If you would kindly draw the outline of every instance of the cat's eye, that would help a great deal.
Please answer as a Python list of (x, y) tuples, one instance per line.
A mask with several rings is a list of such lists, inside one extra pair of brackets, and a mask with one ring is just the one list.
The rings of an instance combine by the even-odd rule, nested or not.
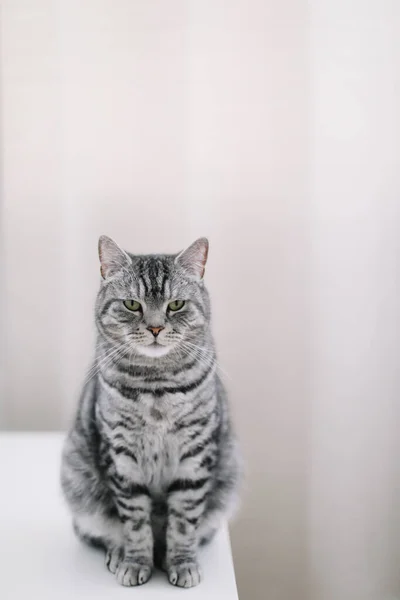
[(130, 299), (123, 301), (124, 306), (128, 309), (128, 310), (136, 312), (141, 310), (141, 305), (138, 301)]
[(168, 309), (171, 311), (175, 312), (181, 309), (182, 309), (185, 304), (185, 301), (181, 300), (177, 300), (170, 302), (168, 305)]

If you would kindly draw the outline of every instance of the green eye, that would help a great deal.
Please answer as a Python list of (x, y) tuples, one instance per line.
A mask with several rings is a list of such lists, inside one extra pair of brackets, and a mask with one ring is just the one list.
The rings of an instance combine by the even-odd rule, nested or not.
[(128, 310), (136, 312), (140, 310), (142, 308), (140, 303), (134, 300), (130, 299), (123, 301), (124, 306), (128, 309)]
[(174, 312), (179, 310), (182, 309), (185, 304), (185, 301), (181, 300), (176, 300), (170, 303), (169, 302), (168, 308), (170, 311), (174, 311)]

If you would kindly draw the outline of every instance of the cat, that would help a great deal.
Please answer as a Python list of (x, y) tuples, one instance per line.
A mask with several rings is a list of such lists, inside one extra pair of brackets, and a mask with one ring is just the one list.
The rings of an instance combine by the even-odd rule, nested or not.
[(240, 475), (239, 454), (231, 423), (225, 390), (217, 372), (214, 343), (210, 326), (210, 300), (203, 279), (208, 252), (208, 240), (202, 237), (177, 255), (133, 255), (126, 252), (107, 236), (100, 236), (99, 253), (102, 277), (95, 308), (97, 339), (94, 365), (86, 380), (73, 424), (66, 438), (62, 456), (61, 483), (63, 492), (72, 514), (75, 532), (83, 541), (106, 549), (106, 564), (121, 585), (132, 586), (147, 583), (154, 565), (164, 568), (172, 585), (191, 588), (199, 583), (201, 578), (197, 554), (199, 546), (211, 540), (221, 521), (227, 517), (236, 500)]

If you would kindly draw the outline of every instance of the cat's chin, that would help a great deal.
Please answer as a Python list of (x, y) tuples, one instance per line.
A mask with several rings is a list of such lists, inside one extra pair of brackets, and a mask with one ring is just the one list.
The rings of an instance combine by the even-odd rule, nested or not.
[(171, 346), (164, 346), (160, 344), (152, 344), (147, 346), (137, 346), (136, 350), (144, 356), (152, 358), (156, 358), (164, 356), (169, 353)]

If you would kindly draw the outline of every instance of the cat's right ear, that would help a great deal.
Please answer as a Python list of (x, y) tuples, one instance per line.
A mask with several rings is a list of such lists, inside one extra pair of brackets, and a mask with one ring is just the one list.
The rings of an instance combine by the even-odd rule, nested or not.
[(116, 242), (107, 236), (103, 235), (99, 237), (98, 248), (100, 263), (100, 269), (101, 275), (105, 280), (119, 271), (132, 265), (132, 261), (126, 252), (117, 245)]

